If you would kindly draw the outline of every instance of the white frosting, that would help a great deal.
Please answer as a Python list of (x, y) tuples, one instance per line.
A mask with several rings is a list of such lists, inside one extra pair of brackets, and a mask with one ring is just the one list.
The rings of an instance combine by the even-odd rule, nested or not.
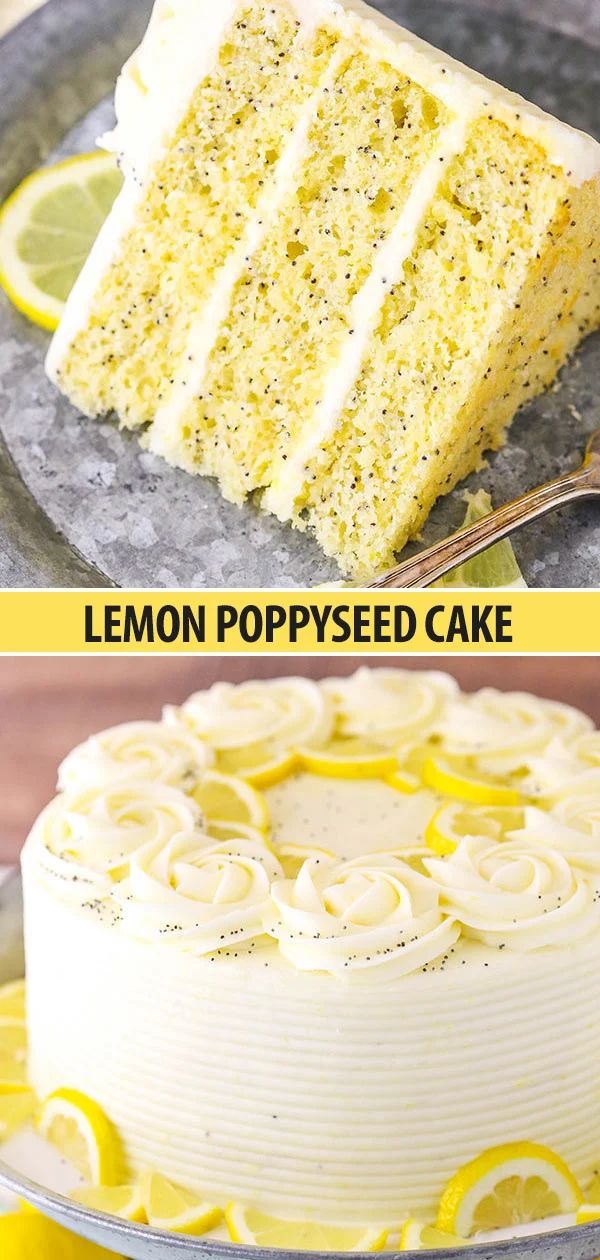
[(194, 694), (180, 710), (167, 710), (167, 720), (184, 721), (219, 753), (239, 754), (241, 764), (288, 752), (301, 745), (319, 746), (331, 735), (333, 718), (326, 694), (317, 684), (301, 677), (260, 683), (249, 682), (236, 686), (225, 683), (215, 685), (210, 690)]
[(279, 918), (272, 930), (283, 956), (300, 970), (327, 971), (335, 975), (358, 971), (377, 973), (377, 979), (404, 975), (437, 959), (452, 947), (460, 934), (460, 928), (440, 910), (438, 890), (432, 882), (416, 872), (406, 863), (390, 855), (374, 855), (342, 863), (314, 858), (305, 862), (296, 879), (276, 882), (271, 890)]
[(595, 887), (580, 874), (561, 852), (546, 843), (540, 844), (523, 839), (497, 843), (479, 837), (465, 837), (450, 857), (443, 859), (425, 859), (425, 865), (441, 891), (441, 905), (461, 922), (468, 933), (488, 945), (525, 952), (550, 946), (569, 946), (581, 939), (600, 934), (600, 916)]
[(212, 751), (183, 724), (151, 722), (131, 722), (110, 729), (92, 737), (72, 751), (59, 766), (58, 785), (60, 791), (78, 788), (137, 780), (154, 782), (191, 790), (213, 759)]
[(424, 738), (434, 730), (436, 720), (447, 707), (448, 701), (458, 694), (458, 686), (449, 675), (436, 671), (419, 672), (396, 669), (363, 667), (350, 677), (328, 680), (323, 685), (323, 690), (330, 697), (336, 711), (337, 727), (341, 735), (359, 737), (389, 746), (398, 746), (416, 738)]
[(579, 711), (567, 705), (540, 699), (527, 693), (513, 692), (504, 693), (492, 688), (485, 688), (471, 696), (464, 695), (457, 698), (447, 706), (438, 728), (445, 750), (453, 755), (476, 757), (482, 767), (493, 773), (507, 773), (527, 768), (532, 758), (548, 749), (557, 736), (568, 742), (592, 728), (592, 722)]
[(270, 886), (282, 873), (280, 864), (266, 846), (241, 839), (217, 843), (194, 832), (177, 834), (166, 846), (154, 841), (133, 855), (128, 879), (118, 888), (116, 896), (122, 907), (123, 928), (133, 936), (146, 940), (173, 942), (179, 947), (203, 954), (247, 941), (263, 934), (272, 917)]

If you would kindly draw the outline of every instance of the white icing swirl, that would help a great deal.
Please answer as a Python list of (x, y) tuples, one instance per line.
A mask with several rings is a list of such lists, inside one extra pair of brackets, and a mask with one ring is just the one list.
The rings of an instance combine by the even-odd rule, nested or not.
[(270, 884), (283, 874), (280, 864), (266, 846), (242, 839), (215, 843), (211, 838), (195, 831), (174, 836), (165, 846), (160, 842), (152, 842), (132, 857), (129, 878), (114, 892), (122, 907), (123, 925), (135, 937), (152, 940), (158, 937), (175, 943), (181, 948), (204, 954), (240, 944), (264, 934), (265, 927), (273, 917), (270, 895)]
[(439, 888), (442, 906), (460, 921), (468, 934), (488, 945), (526, 952), (548, 946), (568, 946), (600, 928), (600, 912), (594, 903), (594, 889), (570, 864), (562, 853), (547, 845), (524, 839), (497, 843), (486, 838), (468, 837), (461, 841), (453, 854), (445, 859), (426, 859), (425, 865)]
[(198, 827), (202, 821), (201, 811), (195, 802), (177, 789), (166, 785), (134, 782), (70, 791), (59, 796), (40, 818), (36, 835), (44, 849), (65, 864), (76, 864), (82, 869), (99, 874), (110, 873), (114, 876), (121, 871), (135, 851), (151, 842), (164, 846), (177, 834)]
[(589, 875), (600, 874), (600, 794), (597, 794), (590, 804), (583, 798), (568, 799), (560, 804), (572, 807), (554, 815), (535, 807), (527, 807), (524, 811), (524, 828), (509, 833), (508, 839), (516, 843), (534, 843), (552, 848), (561, 854), (571, 866)]
[(272, 932), (284, 957), (300, 970), (323, 971), (339, 975), (360, 971), (380, 972), (383, 978), (406, 974), (443, 956), (459, 937), (459, 930), (454, 921), (440, 910), (438, 890), (432, 881), (418, 874), (412, 867), (390, 854), (377, 854), (343, 862), (313, 858), (305, 861), (296, 878), (274, 882), (271, 892), (278, 916)]
[(453, 755), (475, 757), (483, 769), (491, 773), (508, 773), (528, 768), (532, 759), (546, 750), (558, 736), (567, 744), (590, 729), (593, 724), (583, 713), (569, 706), (541, 699), (527, 693), (517, 692), (504, 693), (487, 687), (473, 695), (462, 695), (449, 703), (438, 727), (445, 751)]
[(166, 710), (167, 721), (182, 719), (217, 751), (220, 769), (243, 770), (285, 754), (303, 745), (319, 746), (329, 738), (333, 725), (330, 707), (324, 692), (317, 683), (301, 678), (287, 678), (260, 682), (249, 682), (237, 686), (226, 683), (217, 684), (209, 690), (191, 695), (180, 711)]
[(363, 667), (350, 677), (326, 680), (322, 687), (336, 708), (338, 730), (341, 735), (358, 737), (388, 746), (397, 746), (418, 736), (424, 738), (432, 731), (446, 704), (459, 690), (451, 676), (434, 671), (424, 672), (383, 668), (374, 670)]
[(64, 760), (59, 768), (58, 781), (59, 791), (142, 780), (167, 784), (185, 791), (193, 789), (204, 771), (213, 761), (212, 751), (191, 730), (182, 724), (168, 724), (148, 721), (122, 724), (96, 734), (74, 749)]

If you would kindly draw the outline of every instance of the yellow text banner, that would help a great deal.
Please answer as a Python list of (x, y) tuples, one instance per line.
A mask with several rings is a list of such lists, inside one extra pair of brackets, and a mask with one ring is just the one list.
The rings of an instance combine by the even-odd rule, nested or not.
[(595, 653), (600, 651), (600, 591), (468, 591), (370, 592), (338, 589), (310, 591), (40, 591), (0, 591), (0, 651), (4, 653), (235, 653), (414, 653)]

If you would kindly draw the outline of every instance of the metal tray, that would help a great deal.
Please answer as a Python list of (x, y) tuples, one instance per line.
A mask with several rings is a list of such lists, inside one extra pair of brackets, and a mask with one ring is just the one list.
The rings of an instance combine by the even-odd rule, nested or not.
[[(177, 1257), (200, 1260), (291, 1260), (313, 1254), (328, 1260), (348, 1260), (349, 1253), (311, 1253), (257, 1248), (178, 1235), (122, 1221), (102, 1213), (86, 1209), (16, 1172), (0, 1159), (0, 1186), (27, 1200), (65, 1227), (131, 1260), (173, 1260)], [(600, 1256), (600, 1221), (589, 1225), (543, 1233), (503, 1242), (443, 1250), (444, 1260), (588, 1260)], [(22, 940), (22, 902), (20, 877), (15, 873), (0, 889), (0, 984), (22, 977), (24, 971)], [(418, 1260), (422, 1257), (440, 1257), (440, 1251), (401, 1252), (402, 1260)], [(362, 1256), (362, 1260), (373, 1260), (373, 1253), (351, 1253)], [(400, 1260), (400, 1253), (385, 1252), (386, 1257), (397, 1255)]]
[[(312, 540), (247, 507), (241, 510), (223, 502), (213, 481), (193, 478), (140, 451), (136, 439), (110, 423), (84, 422), (43, 376), (43, 359), (48, 337), (25, 321), (2, 298), (0, 312), (0, 584), (10, 586), (302, 587), (339, 577)], [(150, 8), (147, 0), (49, 0), (45, 6), (0, 42), (0, 200), (43, 160), (90, 148), (112, 117), (111, 88), (121, 64), (142, 33)], [(378, 6), (429, 40), (600, 138), (600, 60), (598, 50), (577, 39), (530, 24), (518, 17), (463, 8), (453, 0), (374, 0)], [(536, 484), (575, 466), (600, 413), (600, 336), (594, 335), (563, 374), (562, 388), (527, 406), (515, 422), (507, 446), (465, 484), (472, 489), (485, 485), (497, 506)], [(524, 531), (516, 545), (527, 581), (534, 586), (600, 586), (600, 515), (590, 505), (561, 511)], [(464, 512), (461, 487), (436, 507), (423, 533), (426, 544), (441, 538), (459, 524)]]

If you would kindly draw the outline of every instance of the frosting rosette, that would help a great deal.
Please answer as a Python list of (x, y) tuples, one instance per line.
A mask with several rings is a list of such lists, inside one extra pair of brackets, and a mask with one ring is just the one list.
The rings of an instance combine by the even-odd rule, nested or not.
[(59, 791), (127, 782), (133, 780), (167, 784), (185, 791), (192, 790), (205, 770), (211, 765), (214, 758), (208, 746), (183, 724), (146, 721), (127, 723), (110, 728), (93, 736), (71, 751), (59, 767), (58, 780)]
[(425, 738), (434, 728), (447, 702), (458, 693), (458, 686), (449, 675), (434, 671), (417, 672), (394, 669), (371, 669), (363, 667), (350, 677), (326, 680), (322, 686), (335, 708), (338, 733), (343, 736), (360, 738), (392, 747), (411, 741), (418, 736)]
[(438, 728), (445, 752), (459, 757), (475, 757), (482, 769), (494, 774), (510, 773), (528, 768), (533, 758), (539, 757), (558, 737), (567, 745), (593, 727), (593, 723), (584, 714), (567, 705), (538, 698), (528, 693), (516, 692), (504, 693), (492, 688), (485, 688), (474, 694), (458, 696), (447, 705)]
[(322, 971), (340, 975), (356, 972), (380, 973), (383, 978), (406, 974), (443, 956), (457, 940), (460, 930), (451, 916), (441, 909), (438, 889), (433, 882), (392, 854), (375, 854), (347, 861), (311, 858), (304, 863), (295, 879), (276, 881), (270, 893), (278, 915), (270, 933), (277, 939), (282, 955), (299, 970)]
[(536, 807), (527, 807), (524, 811), (524, 827), (509, 834), (508, 839), (515, 842), (533, 842), (550, 847), (563, 855), (570, 865), (592, 876), (600, 875), (600, 793), (588, 802), (586, 797), (567, 799), (560, 805), (573, 807), (554, 814), (549, 813)]
[(165, 716), (168, 722), (184, 720), (192, 730), (217, 751), (219, 769), (234, 773), (248, 771), (286, 755), (303, 745), (319, 745), (329, 738), (333, 725), (331, 709), (325, 693), (318, 684), (304, 678), (287, 678), (239, 684), (218, 683), (209, 690), (192, 695), (180, 710), (168, 709)]
[(467, 934), (488, 945), (525, 952), (549, 946), (567, 946), (599, 929), (600, 912), (595, 904), (595, 889), (564, 855), (551, 846), (522, 838), (498, 843), (479, 837), (465, 837), (450, 857), (441, 859), (426, 859), (425, 864), (432, 878), (438, 885), (442, 906), (462, 924)]
[(163, 784), (154, 784), (142, 781), (103, 787), (97, 786), (66, 792), (56, 798), (40, 817), (34, 829), (36, 841), (54, 860), (54, 868), (60, 862), (70, 878), (72, 863), (82, 870), (99, 874), (110, 874), (113, 879), (122, 874), (134, 852), (152, 842), (165, 846), (174, 835), (201, 825), (202, 815), (198, 805), (181, 791)]
[(197, 832), (187, 832), (173, 837), (166, 845), (154, 841), (135, 853), (131, 861), (129, 878), (114, 891), (121, 906), (124, 929), (142, 939), (174, 941), (182, 948), (203, 954), (247, 942), (263, 934), (273, 916), (270, 895), (271, 883), (283, 875), (281, 865), (265, 845), (244, 839), (217, 842)]

